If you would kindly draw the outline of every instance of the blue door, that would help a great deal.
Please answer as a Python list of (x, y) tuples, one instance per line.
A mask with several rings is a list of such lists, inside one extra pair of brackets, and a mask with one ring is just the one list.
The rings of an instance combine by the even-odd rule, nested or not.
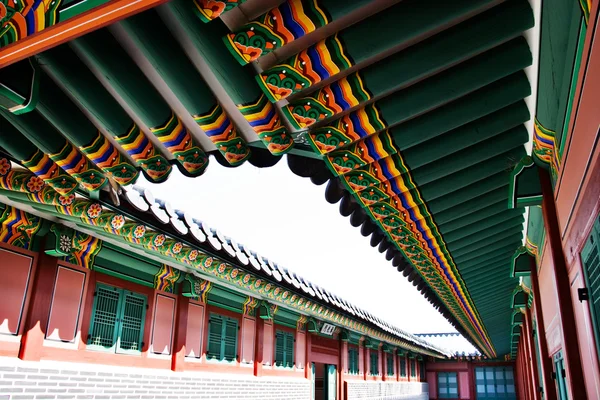
[(562, 351), (560, 351), (555, 354), (553, 358), (554, 362), (554, 376), (556, 381), (557, 389), (559, 400), (569, 400), (567, 389), (566, 380), (566, 373), (564, 367), (564, 362), (563, 358)]

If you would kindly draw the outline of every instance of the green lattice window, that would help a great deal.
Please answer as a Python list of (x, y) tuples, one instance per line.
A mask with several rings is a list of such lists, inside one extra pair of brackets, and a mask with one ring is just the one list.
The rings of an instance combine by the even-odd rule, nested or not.
[(370, 354), (370, 374), (373, 375), (378, 375), (379, 373), (379, 361), (378, 352), (376, 351), (371, 351)]
[(457, 372), (440, 372), (437, 374), (438, 380), (438, 399), (458, 398), (458, 391)]
[(403, 355), (401, 359), (400, 357), (400, 375), (401, 377), (405, 377), (407, 376), (406, 369), (406, 360), (404, 356)]
[(99, 283), (94, 294), (94, 302), (87, 344), (88, 349), (134, 354), (138, 354), (142, 348), (143, 331), (147, 306), (147, 296)]
[(411, 377), (416, 378), (417, 374), (416, 367), (416, 360), (412, 359), (410, 361), (410, 373)]
[(587, 241), (581, 253), (585, 280), (589, 295), (589, 305), (593, 328), (596, 337), (597, 351), (600, 357), (600, 280), (600, 220), (597, 220), (594, 225)]
[(387, 374), (389, 376), (393, 376), (394, 374), (394, 359), (392, 354), (386, 354)]
[(294, 336), (292, 333), (279, 330), (276, 331), (275, 350), (275, 365), (288, 368), (292, 368), (294, 360)]
[(351, 374), (358, 374), (359, 372), (359, 351), (357, 348), (351, 347), (348, 350), (348, 373)]
[(206, 355), (208, 360), (213, 360), (233, 362), (237, 359), (237, 346), (239, 326), (238, 320), (220, 315), (211, 313), (209, 318), (208, 335), (207, 350)]

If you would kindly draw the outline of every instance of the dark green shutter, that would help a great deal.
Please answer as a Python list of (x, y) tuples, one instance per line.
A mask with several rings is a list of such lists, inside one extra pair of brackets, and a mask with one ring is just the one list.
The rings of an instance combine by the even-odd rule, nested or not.
[(400, 376), (402, 377), (406, 377), (406, 360), (403, 356), (400, 360)]
[(285, 366), (288, 367), (292, 368), (294, 360), (293, 361), (294, 349), (294, 338), (293, 334), (289, 333), (286, 333), (285, 338), (286, 338), (285, 347)]
[(226, 318), (224, 327), (223, 348), (223, 359), (230, 361), (235, 361), (237, 358), (237, 348), (238, 326), (238, 321), (234, 319)]
[(278, 366), (283, 366), (284, 364), (285, 339), (283, 332), (277, 330), (276, 334), (275, 357), (275, 365)]
[(216, 359), (221, 360), (222, 358), (221, 354), (222, 342), (223, 320), (221, 316), (215, 315), (211, 315), (209, 321), (207, 351), (207, 359)]
[(581, 253), (585, 279), (589, 295), (589, 304), (596, 341), (596, 347), (599, 357), (600, 355), (600, 267), (600, 221), (596, 220), (591, 233)]
[(378, 353), (373, 351), (371, 352), (370, 361), (370, 365), (371, 375), (377, 375), (379, 374), (378, 367)]
[(358, 369), (359, 361), (359, 356), (358, 349), (354, 348), (349, 348), (348, 351), (348, 372), (351, 374), (358, 374), (359, 372), (359, 367)]
[(116, 288), (100, 284), (98, 284), (96, 290), (88, 339), (87, 343), (90, 348), (109, 349), (114, 349), (117, 339), (117, 331), (118, 325), (117, 321), (120, 308), (121, 290)]
[(145, 320), (146, 308), (146, 297), (142, 295), (127, 291), (123, 291), (122, 309), (119, 324), (119, 337), (117, 349), (117, 353), (136, 353), (142, 350), (143, 329)]
[(387, 369), (387, 375), (389, 376), (393, 376), (394, 374), (394, 369), (393, 356), (392, 354), (388, 354), (386, 355)]
[(410, 360), (411, 377), (416, 377), (416, 361), (413, 359)]

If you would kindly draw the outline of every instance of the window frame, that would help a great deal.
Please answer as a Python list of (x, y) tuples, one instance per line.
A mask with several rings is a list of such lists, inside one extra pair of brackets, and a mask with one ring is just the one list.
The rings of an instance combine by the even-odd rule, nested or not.
[(415, 359), (414, 358), (410, 358), (410, 377), (412, 378), (416, 378), (417, 376), (416, 366), (417, 364)]
[[(441, 371), (436, 373), (437, 395), (439, 399), (455, 399), (459, 398), (458, 377), (458, 373), (455, 371)], [(452, 375), (455, 379), (456, 393), (450, 393), (450, 383), (449, 379)], [(440, 378), (445, 376), (445, 385), (440, 384)], [(444, 387), (446, 393), (442, 393), (440, 388)]]
[[(144, 339), (146, 319), (149, 307), (148, 296), (142, 293), (132, 291), (128, 289), (100, 282), (96, 282), (94, 289), (94, 297), (92, 305), (86, 343), (86, 350), (117, 354), (141, 355), (145, 343)], [(112, 346), (108, 347), (98, 344), (91, 343), (95, 340), (92, 336), (97, 319), (97, 309), (100, 297), (98, 294), (99, 289), (109, 290), (118, 293), (116, 309), (114, 316), (115, 320), (113, 331)], [(140, 299), (142, 301), (141, 305), (142, 311), (139, 324), (138, 344), (136, 350), (121, 348), (121, 339), (123, 335), (125, 314), (127, 304), (126, 300), (127, 296)]]
[[(205, 357), (208, 362), (224, 363), (233, 364), (238, 362), (239, 356), (239, 347), (240, 325), (240, 320), (227, 315), (212, 311), (209, 311), (206, 327), (206, 338)], [(212, 318), (222, 321), (221, 331), (219, 340), (221, 341), (218, 357), (209, 356), (210, 352), (209, 352), (211, 341), (211, 333), (210, 329)], [(227, 328), (227, 322), (233, 322), (235, 325), (235, 338), (234, 342), (235, 354), (231, 360), (227, 359), (225, 338), (227, 338), (226, 332)]]
[[(295, 359), (296, 353), (295, 349), (296, 343), (296, 337), (295, 332), (289, 331), (291, 330), (281, 329), (281, 327), (276, 327), (274, 330), (273, 347), (274, 345), (273, 354), (273, 366), (277, 368), (286, 369), (293, 369), (295, 366)], [(283, 351), (283, 359), (280, 364), (277, 358), (278, 334), (283, 338)], [(287, 360), (288, 356), (287, 351), (291, 349), (291, 360)], [(291, 341), (292, 345), (290, 349), (286, 349), (286, 345)]]

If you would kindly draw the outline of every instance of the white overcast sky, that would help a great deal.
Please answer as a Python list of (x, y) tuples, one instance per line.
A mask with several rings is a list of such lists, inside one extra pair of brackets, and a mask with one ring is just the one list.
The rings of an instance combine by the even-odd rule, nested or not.
[(299, 177), (290, 171), (285, 158), (272, 168), (256, 168), (247, 162), (236, 168), (225, 168), (212, 159), (203, 177), (193, 179), (185, 177), (174, 168), (169, 181), (158, 185), (150, 183), (141, 178), (137, 183), (150, 189), (156, 198), (168, 201), (177, 209), (184, 210), (242, 244), (360, 307), (406, 331), (413, 333), (436, 332), (455, 332), (453, 328), (381, 254), (369, 245), (369, 237), (362, 237), (360, 229), (351, 226), (348, 218), (339, 215), (339, 204), (331, 205), (325, 200), (324, 193), (326, 185), (316, 186), (309, 179)]

